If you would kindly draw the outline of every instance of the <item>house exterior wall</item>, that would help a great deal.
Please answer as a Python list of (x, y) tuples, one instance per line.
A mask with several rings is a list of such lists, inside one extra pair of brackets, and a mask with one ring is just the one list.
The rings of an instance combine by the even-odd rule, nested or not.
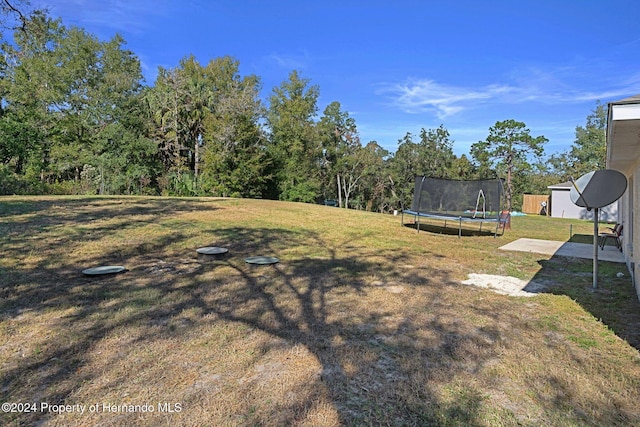
[(640, 301), (640, 160), (640, 95), (636, 95), (621, 100), (609, 103), (608, 108), (606, 143), (606, 168), (621, 171), (627, 178), (627, 190), (620, 200), (619, 222), (623, 225), (622, 243), (624, 256), (628, 266), (637, 295)]
[(635, 279), (639, 277), (640, 271), (639, 259), (640, 251), (634, 251), (634, 247), (640, 248), (640, 233), (635, 232), (635, 230), (640, 230), (640, 218), (634, 213), (639, 211), (640, 207), (640, 185), (636, 184), (636, 177), (640, 176), (640, 163), (631, 175), (627, 176), (628, 182), (627, 190), (617, 203), (619, 203), (618, 222), (623, 225), (622, 240), (622, 249), (627, 266), (632, 276), (632, 281), (635, 287), (638, 299), (640, 300), (640, 283)]
[(625, 257), (628, 266), (633, 276), (637, 295), (640, 301), (640, 283), (635, 279), (639, 277), (640, 270), (639, 259), (640, 251), (634, 251), (635, 246), (640, 248), (640, 234), (635, 231), (640, 229), (640, 219), (637, 214), (640, 210), (640, 186), (635, 178), (640, 176), (640, 164), (637, 164), (634, 173), (628, 177), (628, 191), (625, 193), (627, 205), (625, 212), (626, 217), (623, 223), (623, 242)]
[[(570, 198), (570, 189), (566, 188), (559, 189), (557, 188), (553, 188), (551, 198), (551, 217), (583, 219), (593, 219), (593, 211), (589, 211), (585, 208), (580, 207), (574, 204)], [(617, 202), (600, 209), (599, 214), (599, 221), (617, 222), (618, 218), (618, 204)]]

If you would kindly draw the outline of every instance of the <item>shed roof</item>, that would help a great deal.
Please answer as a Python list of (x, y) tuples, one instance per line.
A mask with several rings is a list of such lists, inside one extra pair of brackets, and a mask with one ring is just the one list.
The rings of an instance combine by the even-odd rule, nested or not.
[(558, 189), (560, 190), (571, 189), (573, 185), (570, 181), (567, 181), (565, 182), (553, 185), (548, 186), (547, 188), (550, 189)]
[(626, 104), (640, 103), (640, 94), (632, 96), (616, 101), (614, 101), (608, 104), (613, 104), (617, 105)]

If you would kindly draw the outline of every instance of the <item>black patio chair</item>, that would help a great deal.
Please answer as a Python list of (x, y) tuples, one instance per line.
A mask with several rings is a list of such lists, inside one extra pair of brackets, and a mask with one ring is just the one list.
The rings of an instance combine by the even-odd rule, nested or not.
[(623, 224), (617, 224), (613, 227), (606, 227), (610, 232), (599, 233), (599, 244), (601, 249), (603, 250), (608, 240), (610, 239), (614, 240), (614, 242), (617, 248), (622, 252), (622, 240)]

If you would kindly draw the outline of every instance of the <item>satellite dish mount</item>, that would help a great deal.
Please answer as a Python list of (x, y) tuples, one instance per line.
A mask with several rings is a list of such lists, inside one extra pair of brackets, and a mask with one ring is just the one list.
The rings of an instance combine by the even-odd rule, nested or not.
[(586, 208), (589, 211), (593, 210), (594, 231), (593, 240), (593, 289), (597, 288), (598, 282), (598, 237), (599, 209), (603, 207), (607, 206), (616, 201), (623, 195), (627, 187), (627, 181), (626, 176), (616, 170), (605, 169), (590, 172), (575, 180), (571, 176), (570, 181), (573, 186), (570, 192), (570, 198), (575, 205)]

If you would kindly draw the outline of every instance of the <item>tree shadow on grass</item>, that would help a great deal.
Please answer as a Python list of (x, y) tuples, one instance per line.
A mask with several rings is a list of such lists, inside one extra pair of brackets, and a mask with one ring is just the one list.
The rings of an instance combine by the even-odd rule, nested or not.
[[(234, 260), (225, 263), (242, 278), (242, 285), (224, 290), (218, 287), (215, 296), (205, 304), (202, 300), (185, 302), (189, 305), (197, 304), (203, 312), (232, 323), (242, 324), (283, 340), (291, 347), (303, 346), (315, 356), (321, 367), (313, 382), (298, 392), (308, 397), (298, 400), (285, 409), (275, 408), (246, 418), (247, 424), (265, 424), (290, 425), (302, 422), (325, 390), (339, 415), (340, 425), (399, 423), (405, 425), (439, 425), (464, 421), (471, 425), (478, 421), (478, 408), (484, 397), (479, 394), (463, 404), (458, 401), (442, 403), (425, 379), (432, 374), (454, 377), (459, 367), (452, 359), (457, 355), (464, 355), (467, 347), (477, 349), (483, 338), (474, 332), (459, 332), (446, 321), (434, 317), (427, 326), (433, 335), (433, 345), (428, 353), (419, 350), (413, 341), (402, 338), (413, 331), (417, 334), (421, 327), (399, 313), (387, 310), (382, 306), (363, 311), (361, 306), (350, 298), (341, 299), (339, 295), (350, 294), (365, 300), (373, 290), (387, 288), (388, 292), (410, 292), (409, 288), (400, 290), (385, 279), (371, 282), (364, 278), (378, 273), (379, 261), (360, 252), (354, 256), (341, 256), (316, 234), (311, 239), (324, 244), (327, 252), (324, 258), (286, 260), (273, 267), (249, 268)], [(417, 283), (423, 287), (432, 287), (433, 276), (414, 272), (407, 273), (394, 272), (401, 277), (400, 283)], [(416, 399), (399, 384), (408, 379), (414, 379), (416, 390), (420, 390), (421, 399)], [(381, 254), (393, 265), (399, 265), (404, 257), (403, 252)], [(494, 356), (493, 349), (486, 345), (475, 362), (481, 366), (486, 359)], [(250, 400), (246, 405), (246, 414), (261, 403)], [(399, 317), (398, 326), (390, 327), (388, 317)], [(431, 366), (432, 358), (450, 359)], [(265, 385), (256, 380), (251, 386), (260, 389)], [(442, 290), (434, 286), (432, 296), (439, 294)], [(418, 355), (414, 361), (406, 355)], [(288, 235), (287, 242), (295, 244)], [(447, 276), (441, 272), (439, 280)]]
[[(412, 255), (405, 250), (369, 249), (354, 238), (336, 243), (313, 231), (253, 226), (244, 227), (213, 228), (202, 233), (213, 245), (227, 246), (231, 253), (222, 260), (206, 261), (196, 258), (195, 248), (168, 255), (167, 247), (182, 247), (188, 236), (185, 228), (163, 236), (149, 237), (142, 250), (110, 248), (84, 259), (87, 265), (127, 259), (127, 273), (98, 279), (82, 276), (76, 267), (50, 267), (46, 263), (28, 268), (13, 266), (3, 278), (0, 311), (7, 333), (27, 332), (35, 335), (15, 346), (8, 342), (2, 351), (9, 356), (3, 366), (0, 400), (18, 402), (34, 401), (77, 404), (79, 390), (90, 387), (94, 398), (117, 395), (126, 404), (130, 392), (138, 400), (157, 387), (167, 387), (165, 376), (178, 376), (163, 393), (183, 403), (183, 412), (144, 418), (141, 414), (117, 414), (110, 418), (76, 419), (78, 424), (112, 422), (122, 425), (155, 425), (161, 419), (168, 424), (211, 424), (208, 418), (190, 418), (195, 413), (224, 412), (214, 420), (235, 425), (290, 425), (304, 422), (323, 403), (329, 404), (337, 415), (334, 425), (484, 425), (483, 406), (489, 398), (477, 385), (464, 383), (470, 373), (477, 373), (500, 357), (505, 331), (501, 324), (512, 326), (511, 310), (495, 310), (494, 306), (470, 298), (456, 284), (450, 269), (436, 253), (423, 253), (420, 258), (434, 262), (416, 268), (405, 263)], [(307, 351), (320, 366), (316, 373), (293, 385), (284, 404), (269, 404), (271, 397), (280, 393), (264, 372), (271, 368), (275, 375), (286, 376), (286, 360), (267, 361), (280, 348)], [(240, 327), (252, 361), (240, 375), (218, 371), (217, 363), (233, 357), (222, 353), (227, 333)], [(213, 361), (180, 360), (179, 366), (167, 365), (168, 354), (159, 349), (169, 340), (171, 353), (188, 354), (197, 334), (218, 328), (224, 332), (203, 350)], [(1, 414), (8, 424), (65, 423), (51, 413)], [(48, 243), (47, 251), (64, 251), (69, 245), (84, 239), (80, 232), (63, 239), (63, 230)], [(243, 261), (249, 255), (277, 255), (281, 262), (274, 266), (253, 267)], [(220, 389), (242, 397), (226, 413), (220, 402), (224, 396)], [(31, 250), (38, 244), (28, 241), (4, 250)], [(270, 341), (250, 341), (250, 334), (272, 337)], [(140, 362), (139, 348), (149, 352), (149, 361)], [(168, 206), (156, 206), (168, 216), (172, 212)], [(513, 415), (506, 411), (497, 415), (513, 421)], [(97, 353), (106, 358), (96, 368)], [(467, 316), (477, 319), (478, 324), (468, 323)], [(213, 399), (211, 406), (204, 406), (205, 399)]]
[[(637, 411), (606, 403), (616, 401), (618, 392), (626, 393), (637, 388), (632, 385), (637, 379), (633, 351), (626, 352), (623, 346), (614, 346), (620, 353), (621, 366), (599, 366), (593, 361), (609, 351), (618, 340), (609, 338), (610, 331), (636, 349), (640, 349), (640, 306), (624, 264), (599, 261), (599, 284), (597, 289), (593, 289), (592, 260), (565, 256), (554, 256), (549, 259), (537, 260), (541, 268), (531, 281), (537, 286), (544, 286), (544, 293), (570, 298), (547, 300), (554, 306), (563, 307), (562, 311), (555, 310), (540, 317), (536, 326), (544, 331), (545, 338), (540, 345), (564, 355), (562, 365), (550, 364), (548, 372), (531, 372), (529, 380), (532, 386), (529, 393), (537, 398), (541, 407), (548, 411), (558, 411), (572, 417), (578, 425), (636, 425), (640, 420)], [(589, 405), (584, 404), (583, 398), (577, 398), (576, 386), (581, 387), (594, 387), (593, 402)], [(610, 369), (618, 372), (605, 381), (613, 381), (620, 389), (604, 384), (601, 378), (590, 377)], [(584, 312), (599, 320), (606, 328), (599, 329)], [(597, 416), (587, 413), (589, 406), (598, 407)], [(574, 369), (573, 375), (565, 376), (565, 369)], [(630, 382), (625, 380), (618, 382), (619, 378), (628, 378)], [(624, 276), (618, 277), (619, 272), (625, 272)], [(573, 367), (569, 368), (572, 360)]]
[[(368, 309), (357, 300), (387, 288), (391, 296), (401, 288), (406, 293), (413, 286), (430, 287), (435, 276), (427, 271), (401, 270), (404, 251), (368, 251), (356, 241), (343, 241), (339, 246), (352, 248), (344, 251), (315, 232), (277, 229), (235, 227), (210, 230), (210, 241), (228, 243), (230, 255), (219, 262), (198, 261), (195, 252), (170, 259), (165, 256), (165, 248), (178, 244), (186, 238), (182, 231), (144, 241), (144, 250), (131, 249), (127, 252), (113, 248), (85, 258), (86, 265), (125, 260), (129, 269), (126, 273), (100, 278), (83, 276), (76, 266), (51, 267), (46, 262), (27, 268), (16, 266), (3, 275), (0, 311), (9, 333), (31, 322), (36, 343), (24, 342), (9, 351), (9, 357), (2, 370), (1, 401), (25, 402), (29, 401), (76, 404), (73, 397), (83, 385), (103, 382), (101, 374), (91, 370), (91, 353), (118, 334), (131, 334), (126, 346), (109, 357), (113, 366), (103, 366), (104, 370), (116, 369), (129, 348), (152, 346), (159, 340), (188, 334), (189, 329), (208, 324), (240, 324), (282, 340), (289, 347), (303, 346), (317, 358), (321, 367), (312, 384), (300, 385), (300, 398), (292, 401), (287, 408), (269, 408), (257, 400), (235, 409), (250, 423), (264, 423), (275, 419), (279, 425), (300, 422), (320, 399), (329, 399), (337, 412), (340, 424), (366, 423), (402, 420), (403, 424), (437, 424), (441, 417), (437, 396), (424, 383), (420, 388), (429, 405), (404, 401), (411, 397), (394, 386), (399, 378), (411, 378), (417, 366), (400, 361), (406, 351), (418, 351), (410, 342), (394, 343), (395, 336), (401, 333), (386, 325), (386, 318), (399, 314)], [(461, 343), (478, 339), (474, 335), (452, 334), (445, 323), (431, 323), (435, 335), (433, 351), (451, 355)], [(313, 256), (283, 256), (279, 265), (271, 267), (252, 267), (243, 262), (244, 256), (259, 254), (279, 255), (303, 246), (314, 246)], [(26, 425), (56, 420), (56, 414), (38, 412), (26, 414), (1, 414), (7, 423)], [(70, 245), (83, 239), (82, 233), (64, 233), (60, 227), (60, 235), (50, 240), (43, 249), (49, 252), (62, 251)], [(33, 241), (15, 239), (9, 251), (28, 251), (38, 247)], [(196, 320), (172, 328), (186, 311), (198, 312)], [(67, 216), (58, 219), (54, 213), (44, 220), (47, 226), (75, 221)], [(119, 414), (120, 421), (138, 424), (139, 414)], [(401, 319), (399, 330), (420, 329), (408, 319)], [(476, 415), (472, 404), (463, 411), (465, 419), (473, 419)], [(107, 380), (102, 393), (106, 395), (115, 384)], [(117, 386), (125, 388), (130, 378), (121, 378)], [(226, 274), (207, 276), (217, 269), (225, 269)], [(159, 206), (164, 215), (171, 215), (171, 208)], [(437, 280), (447, 280), (447, 272), (440, 271)], [(96, 218), (109, 212), (83, 214)], [(79, 213), (74, 219), (79, 222), (84, 217)], [(185, 405), (198, 405), (187, 399)], [(109, 226), (98, 232), (109, 233)], [(263, 408), (253, 415), (255, 406)]]
[(602, 322), (618, 336), (640, 351), (640, 304), (625, 264), (599, 261), (598, 287), (593, 289), (593, 261), (589, 259), (555, 256), (548, 260), (538, 260), (542, 270), (531, 280), (544, 283), (547, 287), (546, 292), (558, 295), (565, 295), (574, 300), (587, 311)]

